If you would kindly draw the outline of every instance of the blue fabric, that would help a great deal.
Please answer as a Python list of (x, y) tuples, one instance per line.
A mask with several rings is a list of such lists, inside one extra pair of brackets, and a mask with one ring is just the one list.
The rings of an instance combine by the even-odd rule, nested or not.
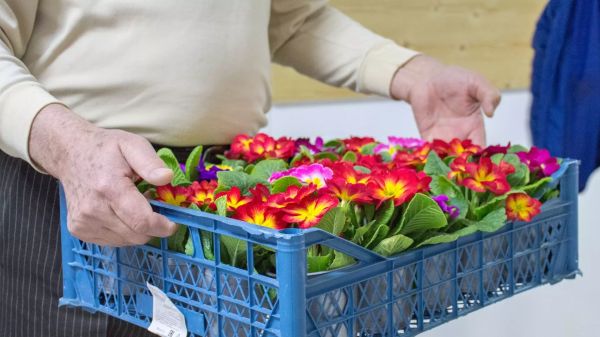
[(533, 42), (535, 56), (533, 64), (532, 87), (533, 100), (530, 125), (532, 132), (534, 145), (548, 149), (555, 156), (581, 159), (580, 178), (580, 189), (583, 190), (590, 175), (600, 164), (600, 0), (550, 0), (538, 23)]

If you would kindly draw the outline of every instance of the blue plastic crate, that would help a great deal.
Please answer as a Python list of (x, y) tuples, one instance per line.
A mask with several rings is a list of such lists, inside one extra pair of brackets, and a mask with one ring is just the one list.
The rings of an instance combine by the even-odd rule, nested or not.
[[(160, 249), (146, 245), (123, 248), (103, 247), (81, 241), (71, 236), (66, 228), (66, 210), (64, 196), (61, 191), (62, 242), (64, 281), (64, 295), (59, 304), (102, 312), (147, 328), (152, 320), (152, 299), (146, 281), (162, 289), (184, 314), (189, 332), (193, 336), (230, 337), (235, 336), (329, 337), (358, 336), (413, 336), (461, 316), (540, 285), (575, 277), (578, 272), (577, 220), (578, 162), (566, 160), (553, 181), (560, 186), (560, 197), (545, 204), (541, 212), (532, 223), (510, 222), (498, 232), (488, 234), (476, 233), (453, 243), (432, 246), (402, 254), (392, 258), (386, 258), (318, 229), (277, 231), (213, 215), (152, 202), (154, 209), (176, 222), (190, 227), (196, 249), (193, 257), (166, 250), (167, 242), (163, 238)], [(260, 275), (252, 268), (245, 270), (220, 263), (220, 240), (223, 235), (244, 240), (247, 244), (247, 266), (254, 266), (254, 247), (260, 244), (276, 251), (277, 275)], [(359, 263), (344, 269), (312, 276), (306, 274), (306, 248), (315, 244), (325, 245), (355, 258)], [(206, 259), (202, 253), (199, 229), (213, 234), (215, 259)]]

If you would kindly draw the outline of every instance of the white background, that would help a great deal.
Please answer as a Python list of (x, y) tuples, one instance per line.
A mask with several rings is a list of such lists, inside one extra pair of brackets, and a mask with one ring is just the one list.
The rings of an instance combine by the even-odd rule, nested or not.
[[(591, 337), (600, 336), (600, 270), (600, 224), (597, 220), (600, 216), (600, 172), (596, 172), (589, 183), (587, 190), (580, 196), (579, 215), (580, 267), (584, 274), (583, 278), (565, 281), (553, 286), (544, 286), (521, 294), (448, 323), (421, 335), (425, 337), (473, 337), (477, 336), (496, 337), (505, 336), (522, 337)], [(383, 100), (365, 99), (365, 100), (330, 103), (287, 105), (275, 106), (269, 114), (270, 125), (263, 131), (275, 136), (310, 137), (322, 136), (326, 138), (343, 137), (351, 135), (380, 135), (376, 138), (385, 139), (388, 135), (407, 136), (419, 136), (408, 104)], [(494, 119), (486, 120), (489, 144), (508, 143), (529, 145), (528, 116), (530, 97), (526, 92), (506, 92)]]

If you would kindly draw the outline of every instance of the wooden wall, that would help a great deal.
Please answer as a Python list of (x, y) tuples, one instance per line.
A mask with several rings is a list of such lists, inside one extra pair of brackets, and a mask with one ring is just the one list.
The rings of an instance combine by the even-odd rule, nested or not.
[[(386, 36), (407, 47), (418, 50), (438, 58), (446, 62), (474, 69), (482, 73), (501, 89), (522, 89), (528, 87), (533, 53), (530, 46), (535, 24), (547, 0), (331, 0), (331, 4), (379, 34)], [(322, 84), (298, 74), (293, 70), (274, 65), (273, 70), (273, 93), (275, 102), (289, 102), (339, 99), (360, 96), (347, 90), (335, 88)]]

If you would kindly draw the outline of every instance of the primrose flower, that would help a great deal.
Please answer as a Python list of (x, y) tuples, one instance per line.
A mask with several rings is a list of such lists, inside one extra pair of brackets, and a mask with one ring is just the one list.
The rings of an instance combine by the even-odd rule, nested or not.
[(338, 199), (331, 195), (327, 194), (321, 194), (323, 195), (312, 196), (305, 199), (300, 204), (293, 204), (282, 210), (287, 214), (283, 216), (283, 220), (288, 223), (294, 223), (298, 225), (298, 227), (304, 229), (309, 228), (317, 224), (326, 213), (331, 209), (337, 206), (339, 202)]
[(481, 155), (483, 157), (490, 157), (494, 155), (495, 154), (506, 154), (508, 150), (511, 146), (511, 143), (507, 143), (509, 144), (505, 146), (497, 145), (493, 146), (489, 146), (482, 150)]
[(230, 166), (226, 165), (217, 165), (209, 163), (205, 163), (203, 159), (201, 159), (197, 167), (197, 172), (198, 170), (200, 180), (212, 180), (217, 179), (217, 173), (221, 171), (230, 171), (234, 169)]
[(250, 146), (253, 142), (253, 138), (245, 134), (240, 134), (235, 137), (231, 143), (229, 151), (227, 151), (226, 156), (229, 158), (239, 158), (244, 156), (248, 156), (250, 153)]
[(428, 192), (430, 189), (430, 184), (432, 180), (433, 179), (424, 172), (420, 171), (416, 173), (417, 181), (418, 179), (417, 187), (417, 191), (423, 193)]
[(300, 138), (295, 141), (295, 145), (298, 150), (300, 146), (304, 146), (307, 148), (314, 154), (321, 152), (324, 150), (324, 142), (322, 137), (317, 137), (314, 144), (310, 142), (311, 141), (307, 138)]
[(398, 152), (394, 158), (394, 164), (398, 167), (410, 167), (415, 168), (425, 164), (429, 153), (431, 150), (431, 146), (429, 143), (425, 143), (424, 145), (418, 148), (411, 152), (403, 151)]
[(507, 193), (511, 187), (507, 180), (505, 175), (497, 165), (493, 164), (490, 158), (481, 158), (478, 164), (476, 163), (466, 163), (466, 170), (469, 176), (463, 180), (461, 184), (474, 191), (482, 193), (488, 190), (497, 195), (501, 195)]
[(280, 209), (284, 208), (291, 204), (299, 203), (307, 197), (312, 194), (317, 190), (316, 186), (311, 184), (312, 185), (303, 186), (299, 187), (294, 185), (288, 187), (285, 192), (275, 194), (268, 196), (266, 204), (270, 207)]
[(387, 165), (386, 164), (382, 162), (382, 160), (381, 156), (377, 155), (365, 155), (359, 154), (358, 157), (356, 164), (361, 166), (366, 167), (372, 170), (383, 169), (387, 169)]
[(416, 138), (411, 138), (397, 137), (391, 136), (387, 138), (389, 139), (388, 140), (391, 145), (398, 146), (405, 149), (415, 149), (421, 147), (427, 143), (423, 140)]
[(355, 170), (353, 164), (346, 162), (336, 162), (329, 165), (333, 172), (333, 179), (337, 179), (340, 178), (344, 180), (349, 184), (359, 184), (366, 185), (369, 179), (369, 175)]
[(344, 139), (343, 141), (347, 150), (351, 151), (360, 152), (363, 147), (363, 146), (376, 142), (374, 138), (370, 137), (350, 137), (352, 138)]
[(323, 164), (315, 163), (314, 164), (299, 166), (285, 171), (277, 172), (273, 173), (269, 179), (269, 182), (273, 182), (283, 177), (291, 176), (296, 178), (303, 183), (308, 184), (314, 184), (318, 188), (322, 188), (327, 186), (326, 181), (331, 179), (333, 176), (333, 171), (329, 168), (322, 165)]
[(269, 188), (262, 184), (258, 184), (254, 187), (249, 189), (249, 191), (252, 195), (253, 197), (253, 201), (259, 201), (263, 203), (267, 203), (269, 196), (270, 198), (270, 193)]
[(380, 204), (387, 200), (393, 200), (395, 206), (399, 206), (414, 195), (418, 190), (419, 182), (415, 171), (407, 169), (398, 169), (393, 171), (383, 171), (373, 175), (368, 187), (370, 195), (373, 199), (378, 200)]
[(230, 147), (230, 150), (226, 152), (227, 158), (234, 159), (240, 158), (249, 162), (253, 162), (260, 159), (266, 159), (277, 158), (286, 160), (290, 158), (295, 154), (296, 150), (295, 142), (289, 138), (283, 137), (276, 140), (273, 138), (263, 133), (259, 133), (253, 139), (247, 135), (239, 135), (235, 137)]
[[(241, 195), (241, 191), (236, 185), (228, 191), (218, 193), (215, 197), (215, 200), (219, 198), (224, 195), (228, 196), (227, 197), (227, 210), (232, 211), (243, 205), (247, 204), (252, 201), (252, 199)], [(214, 203), (210, 207), (215, 207)]]
[(263, 204), (257, 202), (254, 202), (238, 207), (233, 216), (233, 218), (250, 223), (274, 229), (284, 229), (286, 226), (282, 219), (279, 211), (270, 208)]
[(460, 211), (458, 207), (453, 205), (448, 204), (449, 198), (447, 195), (443, 195), (433, 196), (432, 199), (439, 205), (443, 212), (448, 214), (451, 219), (457, 218), (460, 214)]
[(348, 183), (347, 181), (342, 178), (334, 178), (328, 186), (329, 191), (338, 198), (343, 201), (350, 202), (354, 202), (363, 204), (371, 201), (371, 199), (363, 186), (365, 185)]
[(546, 177), (551, 175), (559, 169), (560, 167), (556, 158), (551, 156), (548, 150), (535, 147), (532, 147), (529, 152), (518, 152), (517, 154), (521, 161), (527, 165), (531, 171), (540, 176), (544, 176)]
[(188, 200), (189, 191), (186, 187), (178, 186), (175, 187), (170, 185), (166, 185), (164, 186), (159, 186), (156, 188), (157, 196), (157, 200), (164, 202), (168, 204), (178, 206), (182, 206)]
[(450, 167), (451, 171), (448, 174), (448, 178), (452, 179), (456, 179), (456, 181), (460, 184), (468, 174), (467, 173), (467, 164), (468, 162), (465, 155), (463, 155), (456, 158), (450, 163)]
[(481, 147), (472, 143), (471, 139), (461, 140), (455, 138), (448, 143), (442, 140), (437, 139), (433, 141), (432, 146), (435, 151), (442, 157), (451, 156), (459, 156), (463, 154), (476, 154), (481, 151)]
[(250, 146), (251, 153), (257, 158), (251, 158), (255, 160), (258, 159), (270, 159), (274, 158), (281, 159), (289, 159), (295, 154), (296, 150), (295, 142), (288, 138), (282, 137), (277, 140), (263, 133), (259, 133), (254, 138)]
[(214, 192), (218, 184), (216, 180), (211, 180), (209, 181), (194, 181), (189, 188), (188, 202), (193, 203), (200, 207), (210, 205), (214, 200)]
[(397, 149), (394, 145), (386, 144), (381, 143), (383, 144), (379, 144), (374, 148), (373, 152), (380, 155), (384, 153), (388, 153), (392, 159), (394, 157), (398, 150)]
[(509, 220), (517, 220), (529, 222), (533, 219), (533, 217), (540, 213), (541, 203), (536, 199), (531, 197), (525, 193), (516, 193), (508, 195), (506, 202), (506, 215)]

